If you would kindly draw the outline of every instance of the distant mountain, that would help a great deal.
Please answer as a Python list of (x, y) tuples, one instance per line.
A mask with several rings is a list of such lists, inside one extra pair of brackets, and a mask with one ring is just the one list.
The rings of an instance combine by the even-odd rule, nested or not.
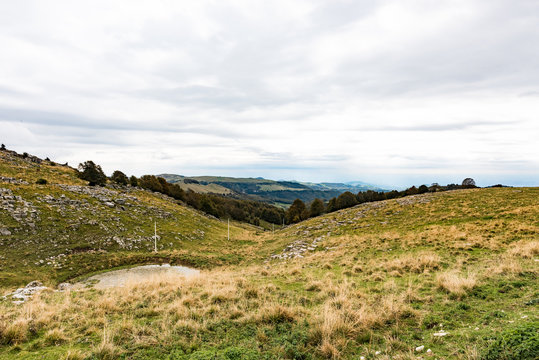
[(175, 174), (161, 174), (157, 175), (164, 178), (169, 182), (178, 184), (185, 190), (192, 190), (196, 192), (207, 193), (213, 193), (231, 196), (244, 199), (263, 201), (279, 206), (286, 207), (292, 203), (297, 197), (305, 202), (309, 202), (317, 198), (319, 198), (326, 201), (346, 191), (356, 192), (369, 190), (386, 191), (374, 185), (359, 182), (349, 183), (311, 183), (303, 182), (265, 179), (260, 177), (256, 178), (242, 178), (211, 176), (203, 176), (187, 177)]
[(303, 182), (302, 184), (306, 185), (313, 189), (320, 190), (338, 190), (343, 192), (348, 191), (355, 193), (362, 191), (372, 190), (381, 192), (379, 191), (385, 192), (390, 190), (375, 185), (359, 181), (351, 181), (353, 182), (339, 183), (332, 183), (328, 182), (318, 183)]

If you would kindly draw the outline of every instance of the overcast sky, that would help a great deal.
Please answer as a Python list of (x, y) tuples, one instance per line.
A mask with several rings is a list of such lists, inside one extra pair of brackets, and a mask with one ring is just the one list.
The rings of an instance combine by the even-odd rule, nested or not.
[(308, 181), (362, 181), (397, 186), (437, 182), (460, 182), (465, 177), (474, 177), (479, 184), (539, 185), (539, 1), (455, 0), (395, 1), (222, 1), (46, 1), (0, 0), (0, 141), (12, 149), (76, 165), (91, 158), (109, 174), (117, 168), (129, 174), (168, 173), (191, 175), (257, 176)]

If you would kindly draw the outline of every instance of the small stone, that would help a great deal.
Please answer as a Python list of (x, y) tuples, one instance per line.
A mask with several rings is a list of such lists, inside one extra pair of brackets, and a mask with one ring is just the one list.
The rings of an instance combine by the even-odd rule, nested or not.
[(417, 352), (420, 352), (424, 350), (424, 345), (422, 345), (415, 348), (416, 353)]
[(443, 331), (439, 331), (441, 332), (435, 333), (432, 335), (438, 337), (443, 337), (448, 335), (449, 334)]
[(64, 291), (70, 288), (72, 285), (68, 283), (60, 283), (57, 287), (59, 291)]

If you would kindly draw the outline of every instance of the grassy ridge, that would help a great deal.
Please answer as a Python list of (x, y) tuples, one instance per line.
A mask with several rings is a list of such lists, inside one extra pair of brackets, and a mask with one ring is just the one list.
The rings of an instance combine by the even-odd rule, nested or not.
[[(200, 264), (209, 267), (200, 277), (184, 280), (174, 277), (162, 277), (116, 289), (63, 292), (45, 291), (22, 306), (0, 301), (0, 359), (341, 359), (405, 359), (428, 358), (427, 348), (436, 359), (459, 359), (537, 358), (539, 321), (538, 317), (539, 289), (537, 285), (539, 246), (539, 188), (497, 188), (443, 192), (365, 204), (315, 218), (274, 232), (256, 233), (255, 228), (235, 226), (231, 244), (224, 241), (224, 224), (201, 216), (153, 194), (136, 191), (132, 193), (143, 204), (168, 212), (185, 221), (164, 220), (162, 238), (173, 239), (177, 226), (193, 229), (208, 226), (205, 241), (179, 241), (171, 248), (163, 248), (158, 254), (184, 254), (187, 259), (200, 259)], [(319, 238), (313, 248), (290, 260), (267, 260), (273, 255), (294, 252), (288, 246), (302, 241), (310, 243)], [(119, 226), (135, 230), (133, 219), (120, 217)], [(152, 254), (146, 250), (126, 252), (134, 257)], [(128, 256), (111, 248), (106, 254), (121, 257)], [(48, 191), (64, 191), (52, 186)], [(152, 232), (150, 225), (142, 229)]]
[[(0, 172), (3, 176), (15, 178), (28, 184), (0, 182), (0, 188), (21, 199), (14, 202), (15, 210), (29, 210), (20, 222), (13, 217), (13, 211), (0, 210), (0, 227), (12, 232), (10, 236), (0, 236), (0, 244), (2, 251), (0, 266), (0, 284), (4, 286), (21, 285), (35, 279), (39, 279), (51, 285), (87, 273), (117, 266), (149, 262), (165, 262), (180, 263), (204, 268), (229, 263), (236, 263), (243, 259), (249, 248), (249, 242), (243, 239), (254, 230), (245, 224), (233, 223), (230, 228), (234, 241), (227, 243), (227, 224), (204, 215), (159, 194), (128, 187), (119, 188), (93, 188), (85, 186), (72, 168), (42, 163), (38, 164), (0, 152)], [(159, 254), (153, 254), (154, 223), (156, 221), (160, 238), (158, 244)], [(44, 178), (49, 182), (45, 185), (34, 184), (38, 178)], [(29, 214), (33, 209), (37, 215), (36, 221), (29, 220)]]

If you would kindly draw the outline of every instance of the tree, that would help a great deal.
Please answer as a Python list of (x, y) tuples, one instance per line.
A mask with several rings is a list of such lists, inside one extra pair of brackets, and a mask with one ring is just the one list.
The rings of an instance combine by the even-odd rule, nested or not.
[(168, 192), (169, 196), (170, 196), (177, 200), (181, 200), (184, 201), (185, 199), (185, 192), (179, 185), (175, 184), (169, 184), (168, 188)]
[(334, 197), (329, 200), (327, 205), (326, 210), (328, 213), (333, 212), (337, 210), (338, 210), (336, 206), (336, 198)]
[(324, 204), (322, 200), (318, 198), (317, 198), (315, 199), (314, 199), (310, 206), (310, 217), (313, 217), (321, 215), (324, 212), (325, 208)]
[(219, 218), (219, 214), (212, 200), (205, 196), (203, 196), (201, 201), (200, 204), (200, 210), (208, 214), (212, 215)]
[(130, 185), (134, 187), (138, 186), (138, 180), (136, 176), (132, 175), (129, 179)]
[(411, 195), (415, 195), (419, 193), (418, 189), (414, 186), (411, 187), (405, 190), (405, 194), (406, 196)]
[(426, 185), (423, 185), (419, 186), (418, 190), (419, 194), (423, 194), (429, 191), (428, 187)]
[(152, 175), (142, 175), (138, 182), (141, 187), (145, 189), (151, 190), (151, 191), (163, 193), (163, 188), (160, 182), (156, 176)]
[(0, 149), (1, 150), (6, 150), (6, 148), (5, 144), (2, 143)]
[(476, 187), (476, 183), (475, 183), (474, 179), (470, 178), (465, 178), (462, 182), (462, 186), (471, 188)]
[(296, 223), (306, 219), (308, 216), (306, 207), (303, 201), (299, 199), (296, 199), (286, 212), (285, 216), (286, 216), (287, 223), (291, 224), (292, 223)]
[(342, 209), (351, 207), (357, 205), (358, 203), (356, 196), (352, 193), (348, 191), (346, 191), (337, 197), (336, 204), (337, 209)]
[(79, 177), (84, 180), (88, 181), (90, 186), (103, 185), (107, 182), (107, 178), (100, 166), (95, 164), (93, 161), (89, 160), (85, 162), (80, 164), (79, 164), (78, 168), (79, 172)]
[(118, 184), (123, 185), (127, 185), (129, 180), (127, 176), (122, 172), (118, 170), (117, 170), (115, 171), (114, 171), (111, 177), (111, 180)]

